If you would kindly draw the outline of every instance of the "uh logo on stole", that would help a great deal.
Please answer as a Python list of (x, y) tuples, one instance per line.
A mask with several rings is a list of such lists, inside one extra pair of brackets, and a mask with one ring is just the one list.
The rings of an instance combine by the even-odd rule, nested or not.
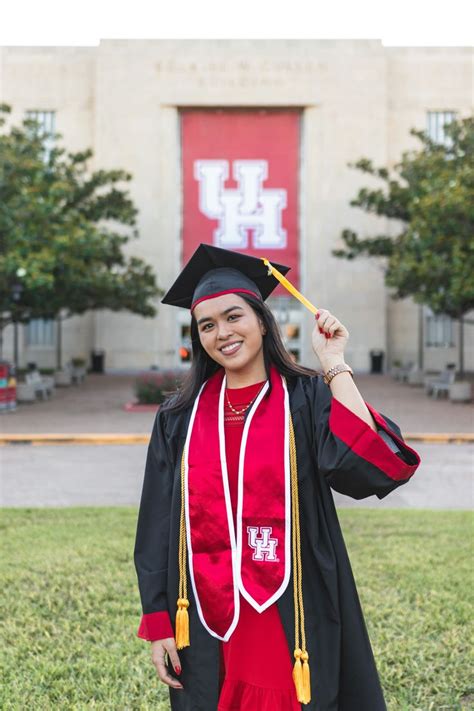
[[(252, 555), (252, 560), (261, 561), (279, 562), (279, 559), (276, 555), (276, 550), (278, 543), (278, 538), (271, 538), (272, 526), (263, 526), (257, 527), (251, 526), (247, 526), (248, 540), (249, 545), (254, 551)], [(261, 536), (257, 537), (260, 532)]]

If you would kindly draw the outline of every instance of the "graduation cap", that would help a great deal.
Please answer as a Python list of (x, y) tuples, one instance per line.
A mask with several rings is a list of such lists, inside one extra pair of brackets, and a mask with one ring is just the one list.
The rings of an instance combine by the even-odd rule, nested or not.
[(291, 267), (279, 264), (272, 265), (266, 258), (260, 258), (207, 244), (201, 242), (173, 284), (162, 298), (161, 303), (187, 308), (192, 311), (198, 302), (227, 293), (249, 293), (264, 301), (280, 283), (286, 288), (315, 314), (317, 309), (284, 277)]

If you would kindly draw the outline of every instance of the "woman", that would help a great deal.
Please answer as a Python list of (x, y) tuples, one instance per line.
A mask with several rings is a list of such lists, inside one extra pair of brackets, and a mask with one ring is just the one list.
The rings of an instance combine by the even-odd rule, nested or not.
[[(151, 642), (153, 660), (160, 680), (168, 685), (172, 711), (297, 711), (302, 708), (321, 711), (382, 711), (386, 708), (373, 655), (331, 492), (331, 488), (357, 499), (376, 494), (380, 499), (410, 479), (420, 462), (418, 454), (404, 443), (398, 426), (364, 401), (343, 358), (349, 331), (330, 311), (320, 308), (312, 334), (312, 346), (325, 374), (295, 364), (284, 348), (274, 317), (264, 302), (278, 283), (259, 259), (201, 244), (162, 301), (191, 310), (192, 366), (180, 392), (162, 405), (156, 417), (148, 451), (134, 553), (143, 610), (138, 636)], [(284, 274), (289, 268), (277, 265)]]

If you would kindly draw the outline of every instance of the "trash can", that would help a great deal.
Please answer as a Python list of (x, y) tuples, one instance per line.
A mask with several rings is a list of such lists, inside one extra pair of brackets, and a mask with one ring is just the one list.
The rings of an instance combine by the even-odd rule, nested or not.
[(105, 357), (105, 351), (101, 349), (96, 349), (91, 351), (91, 371), (94, 373), (104, 373)]
[(384, 350), (372, 349), (370, 352), (371, 367), (370, 372), (372, 374), (383, 374), (383, 366)]

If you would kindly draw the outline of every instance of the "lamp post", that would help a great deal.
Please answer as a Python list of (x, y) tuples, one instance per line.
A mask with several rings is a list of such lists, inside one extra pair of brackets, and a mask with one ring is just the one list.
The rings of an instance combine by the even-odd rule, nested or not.
[(18, 360), (18, 324), (16, 311), (16, 307), (20, 302), (24, 287), (21, 281), (27, 273), (23, 267), (19, 267), (16, 272), (16, 278), (11, 288), (12, 301), (15, 302), (12, 309), (14, 332), (14, 362), (16, 371), (18, 371), (19, 364)]

